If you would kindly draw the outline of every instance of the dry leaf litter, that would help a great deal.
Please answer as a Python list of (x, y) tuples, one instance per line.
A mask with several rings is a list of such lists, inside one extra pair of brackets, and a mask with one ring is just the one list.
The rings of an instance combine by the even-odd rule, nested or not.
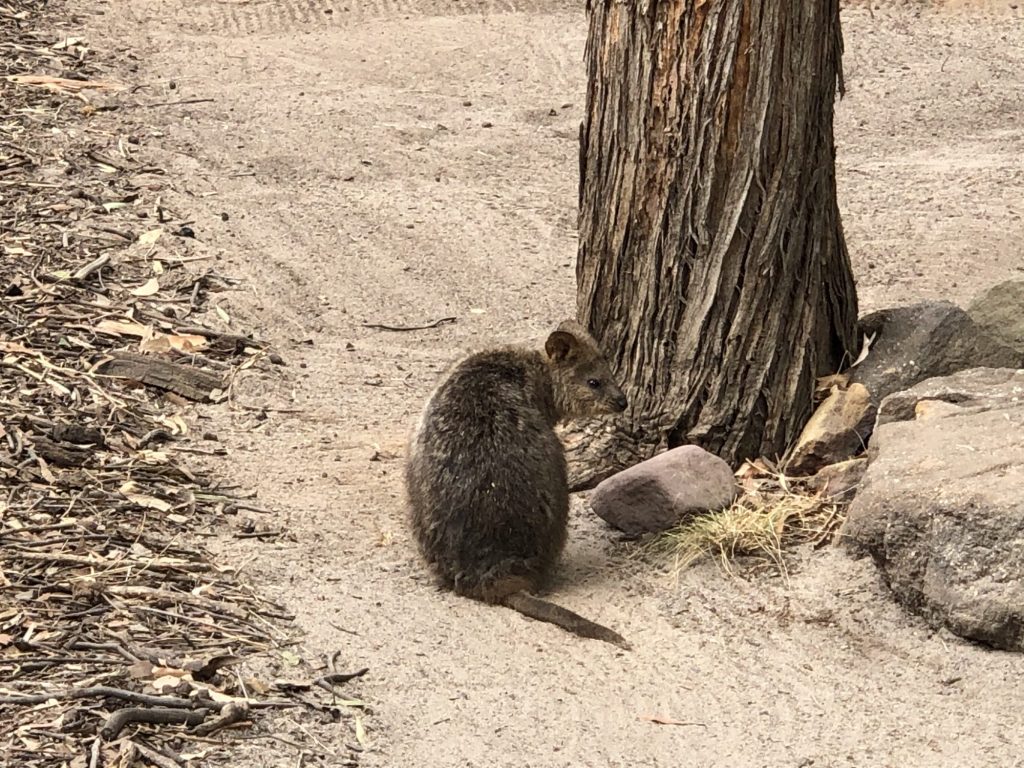
[[(248, 728), (268, 708), (309, 711), (322, 720), (354, 719), (357, 735), (365, 733), (358, 700), (337, 698), (335, 688), (365, 673), (329, 670), (312, 681), (287, 683), (245, 677), (247, 659), (270, 650), (299, 667), (284, 610), (260, 597), (232, 568), (216, 563), (190, 536), (194, 528), (253, 505), (237, 489), (219, 485), (188, 467), (176, 439), (188, 432), (188, 403), (225, 399), (236, 371), (274, 356), (254, 339), (213, 330), (200, 322), (211, 294), (231, 289), (234, 281), (207, 268), (192, 252), (181, 214), (162, 205), (163, 171), (144, 162), (139, 144), (121, 132), (90, 125), (97, 112), (118, 109), (110, 94), (124, 90), (104, 77), (86, 40), (38, 31), (62, 15), (54, 3), (0, 0), (0, 753), (5, 764), (23, 766), (177, 766), (202, 764), (217, 756), (226, 729)], [(355, 763), (357, 748), (341, 764)]]

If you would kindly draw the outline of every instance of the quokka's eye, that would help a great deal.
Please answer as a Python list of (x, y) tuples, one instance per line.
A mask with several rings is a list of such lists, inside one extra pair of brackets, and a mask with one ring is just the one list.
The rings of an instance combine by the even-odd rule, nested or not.
[(592, 389), (596, 390), (601, 388), (602, 384), (600, 380), (592, 378), (587, 381), (587, 385)]

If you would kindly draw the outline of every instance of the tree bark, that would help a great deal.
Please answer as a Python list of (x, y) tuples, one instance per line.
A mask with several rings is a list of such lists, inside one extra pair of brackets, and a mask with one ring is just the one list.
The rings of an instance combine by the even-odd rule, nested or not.
[(613, 430), (566, 435), (576, 489), (668, 447), (695, 443), (737, 465), (749, 457), (782, 455), (811, 414), (816, 377), (839, 370), (855, 354), (857, 300), (836, 198), (833, 111), (837, 83), (842, 90), (842, 41), (837, 0), (588, 0), (587, 105), (580, 140), (578, 318), (610, 352), (631, 406)]

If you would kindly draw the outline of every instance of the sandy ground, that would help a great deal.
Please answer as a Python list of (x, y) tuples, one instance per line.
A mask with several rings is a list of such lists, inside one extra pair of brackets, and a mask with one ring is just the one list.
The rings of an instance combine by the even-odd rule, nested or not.
[[(773, 577), (728, 578), (710, 564), (687, 571), (676, 584), (657, 566), (629, 558), (625, 545), (577, 505), (557, 600), (622, 632), (637, 648), (632, 654), (435, 591), (416, 559), (404, 526), (399, 477), (405, 431), (441, 367), (467, 347), (538, 336), (573, 311), (577, 132), (582, 110), (585, 21), (581, 2), (490, 0), (92, 0), (82, 22), (95, 44), (136, 58), (133, 70), (120, 73), (148, 101), (213, 100), (134, 112), (130, 129), (166, 169), (176, 191), (170, 204), (194, 217), (198, 252), (219, 260), (220, 271), (246, 279), (246, 290), (218, 297), (234, 328), (256, 331), (279, 346), (289, 366), (241, 380), (234, 407), (206, 411), (200, 429), (215, 431), (231, 453), (216, 471), (257, 491), (289, 536), (270, 541), (214, 541), (273, 597), (291, 606), (306, 634), (302, 656), (312, 663), (339, 651), (339, 666), (372, 668), (356, 691), (373, 706), (362, 765), (401, 768), (535, 766), (1024, 766), (1023, 657), (985, 651), (924, 627), (891, 605), (871, 565), (832, 551), (796, 554), (788, 581)], [(848, 96), (836, 108), (841, 203), (864, 310), (921, 298), (968, 299), (983, 286), (1024, 273), (1024, 12), (1005, 3), (968, 11), (932, 11), (910, 2), (881, 10), (844, 10)], [(298, 719), (274, 725), (320, 741), (299, 765), (337, 765), (356, 740), (351, 723), (324, 726)], [(237, 765), (296, 766), (297, 751), (281, 742), (260, 741), (240, 750)], [(454, 315), (459, 321), (435, 330), (389, 334), (363, 323), (419, 324)], [(675, 718), (686, 725), (655, 725), (648, 716)]]

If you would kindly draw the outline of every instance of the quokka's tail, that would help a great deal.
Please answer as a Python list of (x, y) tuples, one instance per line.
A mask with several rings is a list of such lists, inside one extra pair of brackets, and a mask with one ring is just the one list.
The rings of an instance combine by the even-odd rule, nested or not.
[(610, 629), (587, 619), (567, 609), (525, 592), (516, 592), (506, 597), (503, 602), (507, 606), (530, 618), (553, 624), (569, 632), (585, 638), (595, 639), (610, 643), (626, 650), (632, 650), (631, 646), (622, 636)]

